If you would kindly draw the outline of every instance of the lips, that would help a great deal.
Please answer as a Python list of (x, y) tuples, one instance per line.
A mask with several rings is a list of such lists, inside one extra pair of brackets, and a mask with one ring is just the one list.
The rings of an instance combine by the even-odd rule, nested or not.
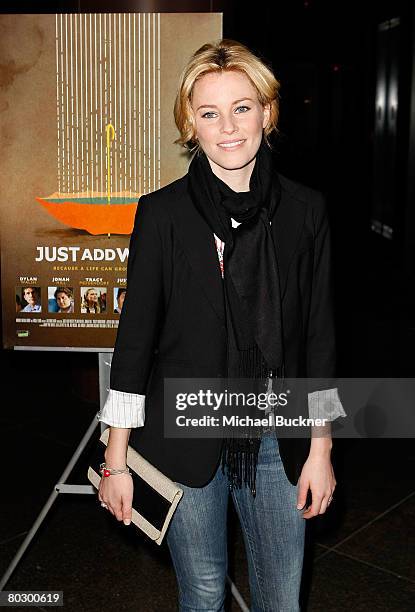
[(221, 143), (218, 143), (218, 146), (224, 149), (233, 149), (239, 146), (245, 142), (245, 140), (243, 139), (241, 140), (237, 140), (229, 141)]

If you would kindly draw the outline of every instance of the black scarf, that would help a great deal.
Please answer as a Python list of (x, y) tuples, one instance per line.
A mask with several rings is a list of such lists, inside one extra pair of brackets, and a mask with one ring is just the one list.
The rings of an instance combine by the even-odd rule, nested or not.
[[(189, 168), (189, 190), (194, 204), (213, 232), (225, 243), (224, 254), (224, 288), (227, 332), (228, 338), (228, 377), (262, 379), (274, 376), (280, 377), (283, 365), (283, 353), (279, 275), (270, 225), (271, 220), (280, 200), (281, 189), (271, 152), (263, 140), (258, 151), (250, 180), (250, 191), (236, 193), (213, 173), (208, 159), (202, 151), (194, 156)], [(222, 467), (226, 469), (232, 486), (248, 485), (254, 495), (257, 461), (261, 438), (250, 434), (243, 438), (225, 438), (222, 454)], [(241, 224), (236, 228), (232, 228), (231, 217)]]

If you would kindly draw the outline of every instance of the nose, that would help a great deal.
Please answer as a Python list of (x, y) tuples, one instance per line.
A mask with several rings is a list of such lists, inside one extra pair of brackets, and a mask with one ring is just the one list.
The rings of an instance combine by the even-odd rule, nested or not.
[(232, 134), (233, 132), (238, 131), (238, 128), (235, 121), (235, 118), (232, 113), (228, 113), (223, 115), (222, 123), (221, 128), (221, 132), (228, 134)]

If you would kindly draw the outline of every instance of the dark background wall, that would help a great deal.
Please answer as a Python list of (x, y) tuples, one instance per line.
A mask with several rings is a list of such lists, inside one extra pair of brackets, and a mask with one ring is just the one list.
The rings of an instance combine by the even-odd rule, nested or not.
[[(246, 43), (270, 64), (281, 82), (281, 106), (280, 133), (274, 144), (279, 171), (324, 192), (327, 198), (332, 223), (339, 350), (339, 375), (412, 375), (413, 369), (411, 354), (414, 340), (413, 289), (415, 246), (415, 174), (415, 90), (412, 61), (415, 42), (414, 31), (415, 12), (413, 3), (408, 0), (371, 2), (320, 0), (290, 0), (271, 2), (240, 3), (235, 0), (156, 2), (147, 0), (140, 2), (61, 2), (36, 4), (32, 2), (2, 3), (2, 12), (23, 12), (174, 11), (224, 11), (224, 36)], [(399, 100), (395, 134), (375, 139), (375, 104), (378, 66), (387, 41), (379, 41), (378, 24), (399, 17), (398, 35), (392, 60), (399, 82)], [(374, 218), (393, 227), (392, 240), (370, 229)], [(77, 363), (90, 364), (90, 371), (96, 373), (95, 355), (78, 357)], [(388, 215), (382, 208), (379, 195), (388, 190)], [(36, 361), (41, 364), (54, 358), (43, 354)], [(20, 354), (11, 358), (15, 364), (28, 358)], [(74, 359), (63, 354), (61, 361)]]
[[(414, 377), (415, 313), (415, 110), (415, 3), (409, 0), (285, 0), (242, 2), (235, 0), (139, 2), (120, 2), (3, 2), (0, 10), (5, 13), (163, 11), (224, 11), (224, 35), (247, 44), (270, 63), (281, 83), (281, 112), (280, 133), (274, 144), (279, 171), (326, 193), (332, 223), (339, 376)], [(310, 611), (355, 609), (392, 611), (413, 610), (413, 489), (414, 457), (412, 440), (336, 440), (333, 453), (337, 484), (333, 511), (310, 523), (305, 563), (305, 593), (313, 576)], [(0, 416), (2, 464), (14, 468), (5, 472), (5, 495), (2, 507), (0, 564), (6, 567), (73, 453), (98, 408), (98, 357), (92, 353), (12, 351), (1, 350), (2, 398)], [(118, 601), (131, 600), (131, 609), (156, 610), (171, 609), (174, 581), (169, 563), (164, 566), (149, 545), (146, 551), (126, 548), (127, 537), (120, 531), (124, 546), (120, 549), (111, 518), (99, 514), (87, 496), (64, 496), (64, 500), (56, 503), (41, 536), (19, 568), (8, 588), (65, 588), (66, 605), (72, 610), (121, 609)], [(385, 58), (398, 83), (397, 117), (379, 127), (375, 121), (380, 59)], [(233, 559), (237, 585), (247, 598), (247, 579), (242, 552)], [(84, 483), (88, 456), (86, 451), (70, 481)], [(399, 18), (392, 37), (379, 35), (379, 24)], [(28, 459), (37, 472), (27, 476)]]

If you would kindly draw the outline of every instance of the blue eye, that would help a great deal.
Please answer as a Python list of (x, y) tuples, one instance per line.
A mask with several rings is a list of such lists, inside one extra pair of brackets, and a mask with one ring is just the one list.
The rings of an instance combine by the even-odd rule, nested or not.
[[(234, 112), (238, 114), (248, 112), (250, 109), (250, 107), (243, 105), (241, 105), (236, 108)], [(202, 118), (206, 118), (208, 119), (215, 118), (218, 114), (214, 111), (208, 111), (202, 115)]]

